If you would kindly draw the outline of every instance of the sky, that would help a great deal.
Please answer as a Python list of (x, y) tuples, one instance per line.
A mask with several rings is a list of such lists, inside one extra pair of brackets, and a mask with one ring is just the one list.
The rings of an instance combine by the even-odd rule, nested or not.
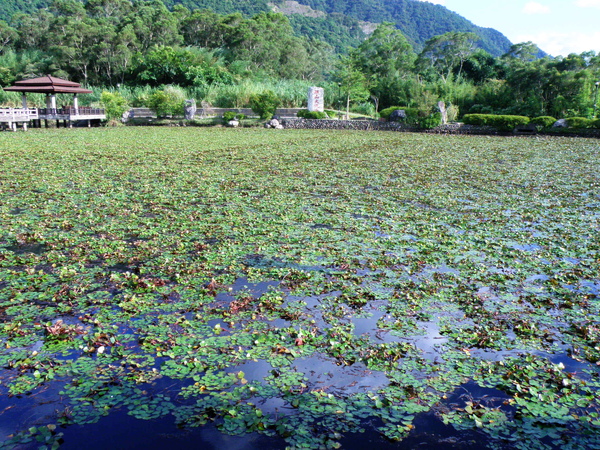
[(420, 0), (442, 5), (466, 18), (478, 26), (494, 28), (502, 33), (513, 43), (532, 41), (544, 51), (553, 56), (566, 56), (571, 53), (581, 53), (587, 51), (594, 51), (600, 54), (600, 0), (539, 0), (535, 1), (525, 0)]

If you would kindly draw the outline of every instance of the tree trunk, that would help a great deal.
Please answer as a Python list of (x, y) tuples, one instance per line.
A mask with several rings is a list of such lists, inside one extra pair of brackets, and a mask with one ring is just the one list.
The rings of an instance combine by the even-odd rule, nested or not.
[(349, 120), (349, 113), (350, 97), (351, 96), (347, 95), (346, 110), (345, 120)]

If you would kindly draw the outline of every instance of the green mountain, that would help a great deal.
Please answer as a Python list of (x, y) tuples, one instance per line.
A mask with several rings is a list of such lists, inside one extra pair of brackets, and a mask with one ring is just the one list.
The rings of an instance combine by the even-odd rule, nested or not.
[[(210, 9), (219, 14), (226, 14), (237, 12), (250, 16), (264, 11), (280, 11), (287, 15), (297, 33), (326, 41), (340, 51), (349, 46), (356, 46), (375, 25), (382, 22), (392, 22), (404, 33), (417, 51), (421, 49), (427, 39), (450, 31), (473, 32), (482, 37), (479, 46), (494, 56), (498, 56), (507, 52), (512, 43), (501, 33), (493, 29), (479, 27), (443, 6), (416, 0), (300, 0), (294, 1), (274, 0), (270, 3), (266, 0), (162, 0), (170, 9), (177, 5), (182, 5), (190, 9)], [(40, 8), (48, 7), (52, 0), (0, 0), (0, 18), (10, 22), (14, 15), (20, 13), (30, 13)], [(119, 0), (104, 0), (105, 4)]]
[(314, 9), (332, 13), (342, 14), (363, 21), (378, 23), (385, 22), (393, 22), (402, 31), (417, 50), (421, 49), (427, 39), (450, 31), (473, 32), (482, 37), (479, 46), (494, 56), (498, 56), (507, 52), (511, 45), (511, 41), (498, 31), (493, 29), (479, 27), (458, 14), (451, 11), (443, 6), (416, 0), (297, 0), (302, 4), (307, 5)]

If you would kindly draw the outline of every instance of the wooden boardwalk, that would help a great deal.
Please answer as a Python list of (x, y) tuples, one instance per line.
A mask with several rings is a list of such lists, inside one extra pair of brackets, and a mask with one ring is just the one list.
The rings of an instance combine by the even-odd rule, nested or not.
[(19, 124), (26, 131), (28, 125), (31, 120), (38, 120), (39, 116), (37, 108), (29, 108), (25, 109), (19, 108), (0, 108), (0, 126), (15, 132)]
[(19, 125), (26, 131), (28, 126), (31, 123), (33, 127), (41, 127), (41, 121), (44, 120), (46, 128), (48, 127), (48, 120), (56, 120), (58, 128), (62, 120), (65, 127), (72, 127), (74, 122), (86, 121), (88, 126), (91, 126), (92, 121), (98, 121), (107, 119), (103, 109), (84, 107), (78, 108), (67, 107), (58, 109), (46, 108), (41, 109), (35, 108), (0, 108), (0, 126), (5, 129), (15, 131)]

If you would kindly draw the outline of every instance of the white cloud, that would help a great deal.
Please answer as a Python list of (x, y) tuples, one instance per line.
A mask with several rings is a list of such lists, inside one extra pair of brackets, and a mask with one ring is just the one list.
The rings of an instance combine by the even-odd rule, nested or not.
[(583, 8), (596, 8), (600, 9), (600, 0), (577, 0), (575, 3), (576, 6)]
[(524, 6), (523, 11), (524, 13), (529, 14), (545, 14), (550, 13), (550, 8), (547, 6), (537, 2), (529, 2)]
[(600, 52), (600, 31), (594, 31), (585, 33), (581, 32), (542, 32), (534, 34), (525, 34), (518, 36), (515, 42), (526, 42), (531, 41), (538, 45), (539, 48), (553, 56), (566, 56), (571, 53), (581, 53), (592, 50), (596, 52)]

